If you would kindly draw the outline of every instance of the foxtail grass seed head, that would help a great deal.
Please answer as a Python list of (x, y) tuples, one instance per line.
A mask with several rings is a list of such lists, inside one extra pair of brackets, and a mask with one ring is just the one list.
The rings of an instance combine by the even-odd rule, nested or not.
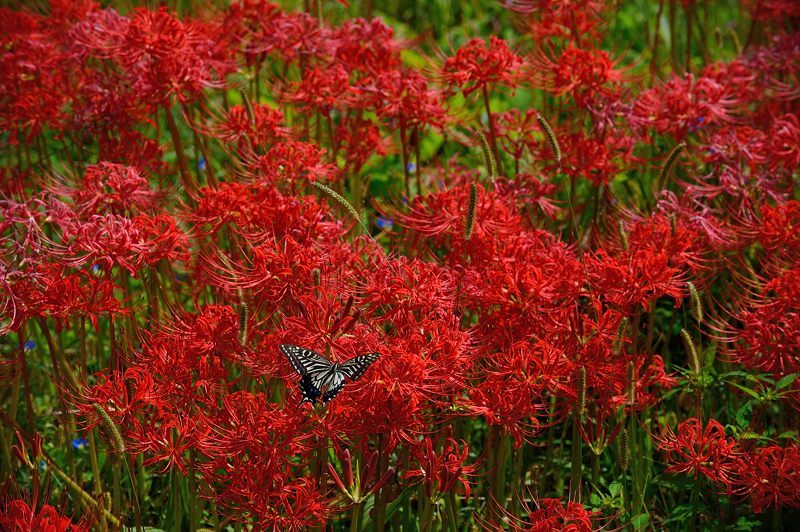
[(691, 309), (693, 316), (698, 323), (702, 323), (704, 318), (702, 302), (700, 298), (699, 293), (696, 288), (692, 282), (687, 282), (688, 287), (692, 306)]
[(737, 33), (733, 27), (729, 27), (729, 34), (731, 37), (734, 44), (735, 53), (738, 55), (741, 53), (742, 46)]
[(476, 211), (477, 191), (477, 185), (475, 181), (471, 182), (468, 208), (465, 229), (465, 240), (469, 241), (472, 235)]
[(555, 161), (560, 164), (561, 162), (561, 151), (556, 137), (551, 127), (546, 119), (541, 114), (537, 113), (536, 119), (540, 126), (544, 131), (551, 148)]
[(122, 436), (111, 417), (101, 405), (94, 403), (93, 407), (100, 417), (104, 426), (111, 436), (114, 449), (119, 454), (124, 454), (126, 449)]
[(248, 327), (249, 309), (247, 304), (241, 299), (239, 306), (239, 341), (242, 346), (246, 345), (248, 334)]
[(356, 209), (351, 205), (349, 201), (338, 193), (322, 183), (318, 181), (312, 181), (313, 186), (320, 190), (332, 198), (337, 202), (366, 230)]
[(634, 362), (630, 360), (628, 367), (628, 401), (629, 405), (633, 406), (636, 400), (635, 391), (636, 371)]
[(620, 433), (620, 438), (618, 446), (619, 457), (618, 458), (620, 467), (623, 471), (627, 471), (629, 467), (630, 459), (630, 444), (628, 432), (626, 428), (623, 428)]
[(582, 415), (585, 411), (586, 405), (586, 395), (587, 389), (586, 370), (585, 366), (581, 366), (580, 370), (579, 389), (578, 415)]
[(615, 339), (613, 345), (613, 352), (618, 354), (621, 350), (624, 337), (628, 325), (628, 321), (627, 317), (623, 317), (620, 321)]
[(656, 191), (655, 192), (656, 197), (668, 184), (668, 180), (678, 156), (682, 150), (686, 147), (686, 142), (682, 142), (675, 146), (669, 154), (667, 159), (660, 173)]
[(700, 375), (702, 371), (702, 367), (696, 347), (690, 335), (686, 329), (682, 329), (680, 333), (683, 341), (686, 352), (692, 365), (692, 369), (696, 376)]
[(495, 159), (485, 134), (481, 131), (477, 131), (480, 139), (484, 161), (489, 178), (490, 178), (493, 182), (497, 174)]
[(670, 224), (671, 230), (671, 235), (674, 236), (676, 235), (678, 230), (677, 223), (677, 219), (674, 213), (671, 213), (669, 217)]
[(312, 278), (314, 286), (318, 287), (321, 283), (321, 272), (319, 268), (314, 268), (312, 271)]
[(619, 231), (621, 240), (622, 249), (627, 252), (629, 249), (629, 245), (628, 236), (627, 232), (625, 228), (624, 222), (621, 218), (618, 222)]

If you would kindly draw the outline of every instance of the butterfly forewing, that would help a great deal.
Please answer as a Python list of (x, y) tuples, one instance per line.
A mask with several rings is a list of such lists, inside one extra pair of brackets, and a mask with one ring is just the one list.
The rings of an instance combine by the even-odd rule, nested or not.
[(292, 345), (282, 344), (280, 348), (297, 373), (303, 376), (313, 375), (330, 369), (333, 365), (326, 358), (319, 354), (308, 349)]
[(378, 353), (368, 353), (370, 354), (360, 355), (353, 358), (341, 364), (339, 370), (346, 375), (349, 379), (354, 380), (358, 379), (370, 366), (373, 363), (379, 358), (380, 354)]

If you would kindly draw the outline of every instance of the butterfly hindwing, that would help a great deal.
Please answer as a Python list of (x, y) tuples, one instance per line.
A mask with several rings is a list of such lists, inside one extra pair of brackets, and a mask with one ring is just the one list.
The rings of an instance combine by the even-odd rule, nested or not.
[(380, 353), (370, 353), (368, 354), (360, 355), (352, 358), (341, 364), (339, 371), (352, 380), (356, 380), (380, 357)]
[(303, 398), (300, 404), (307, 402), (314, 404), (322, 395), (322, 392), (312, 383), (310, 375), (306, 375), (301, 378), (299, 385)]

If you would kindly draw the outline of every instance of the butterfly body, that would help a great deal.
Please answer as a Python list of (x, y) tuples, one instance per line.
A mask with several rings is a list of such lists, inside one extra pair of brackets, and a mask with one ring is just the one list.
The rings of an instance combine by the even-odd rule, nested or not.
[(341, 390), (345, 383), (345, 379), (357, 380), (380, 355), (376, 353), (371, 353), (354, 357), (342, 363), (334, 362), (311, 350), (293, 345), (283, 344), (279, 347), (301, 378), (299, 385), (303, 398), (300, 404), (307, 402), (315, 404), (320, 398), (323, 404), (332, 400)]

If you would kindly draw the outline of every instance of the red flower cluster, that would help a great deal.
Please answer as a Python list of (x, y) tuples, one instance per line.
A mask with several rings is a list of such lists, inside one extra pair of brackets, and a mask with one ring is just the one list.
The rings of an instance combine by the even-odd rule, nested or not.
[[(679, 47), (691, 56), (663, 79), (605, 47), (607, 1), (505, 1), (516, 22), (508, 37), (473, 38), (439, 61), (427, 56), (427, 40), (403, 40), (380, 18), (342, 20), (345, 7), (316, 1), (314, 13), (287, 10), (265, 0), (242, 0), (186, 18), (165, 8), (118, 11), (87, 2), (52, 1), (46, 10), (0, 8), (0, 334), (0, 426), (45, 442), (37, 454), (53, 477), (0, 452), (0, 485), (33, 495), (71, 493), (88, 509), (87, 526), (101, 527), (104, 515), (179, 529), (207, 525), (282, 530), (320, 528), (337, 519), (354, 529), (445, 520), (454, 530), (483, 523), (487, 528), (588, 530), (626, 524), (639, 514), (662, 518), (672, 511), (654, 496), (667, 474), (685, 476), (743, 503), (738, 516), (799, 507), (800, 453), (794, 427), (800, 402), (800, 240), (798, 89), (800, 37), (775, 21), (798, 12), (784, 1), (745, 3), (756, 23), (742, 53), (731, 43), (716, 63), (705, 33), (690, 29)], [(4, 503), (0, 524), (8, 528), (79, 529), (49, 505), (37, 510), (18, 500)], [(714, 6), (672, 2), (658, 17), (645, 55), (658, 63), (664, 22), (680, 12), (699, 24)], [(312, 406), (300, 401), (329, 377), (345, 382), (335, 400)], [(299, 345), (326, 357), (307, 369), (288, 362), (278, 347)], [(357, 377), (338, 364), (367, 352), (381, 356)], [(700, 512), (718, 503), (677, 493), (671, 498)], [(466, 134), (485, 118), (486, 135)], [(649, 434), (667, 418), (675, 428)], [(41, 406), (53, 403), (52, 421)]]

